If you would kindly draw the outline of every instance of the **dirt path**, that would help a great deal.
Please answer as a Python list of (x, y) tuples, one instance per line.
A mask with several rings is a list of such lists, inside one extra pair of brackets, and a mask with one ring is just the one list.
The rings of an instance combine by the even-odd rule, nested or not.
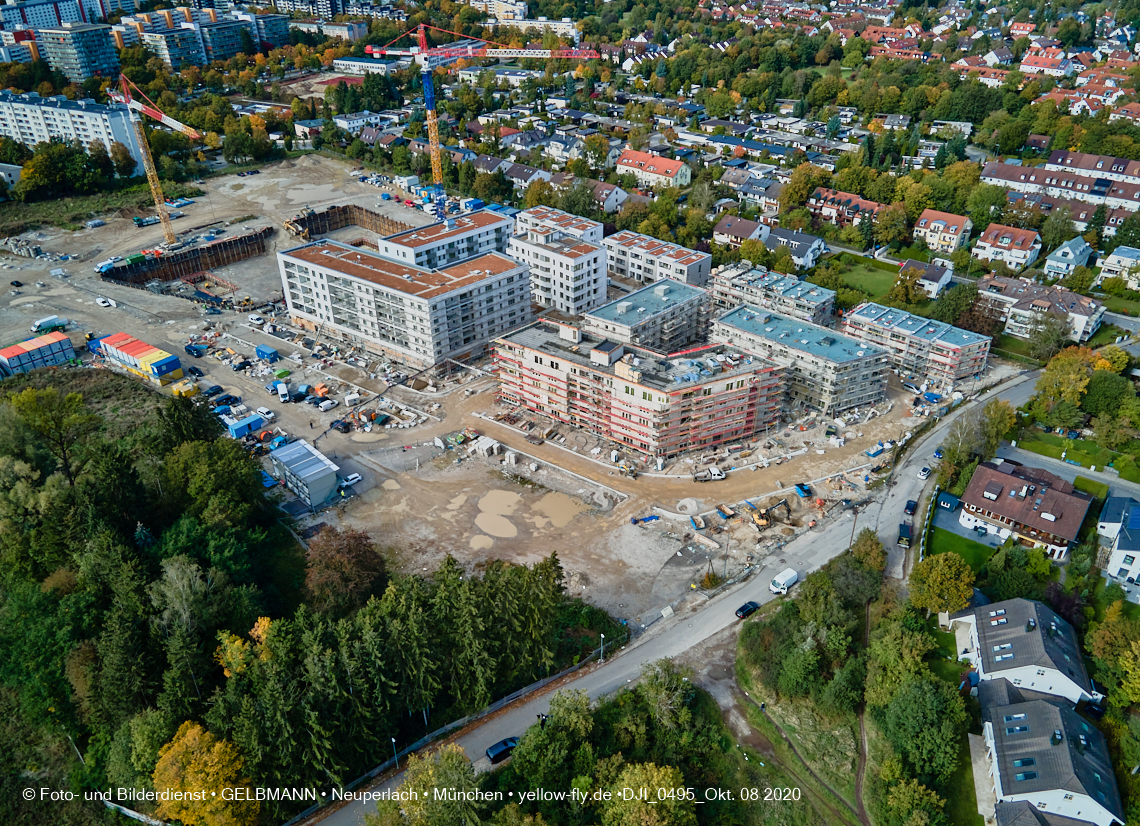
[[(763, 710), (761, 712), (776, 729), (801, 766), (821, 788), (826, 789), (833, 797), (844, 805), (850, 815), (854, 815), (863, 826), (872, 826), (864, 811), (857, 811), (848, 804), (840, 794), (817, 774), (804, 759), (786, 733), (774, 719)], [(850, 824), (849, 817), (825, 801), (817, 797), (813, 796), (837, 818), (837, 822)], [(801, 783), (804, 783), (787, 764), (781, 763), (781, 767)], [(747, 701), (757, 708), (760, 706), (749, 696)]]
[[(861, 703), (858, 714), (860, 734), (860, 741), (855, 788), (855, 798), (860, 820), (864, 825), (869, 823), (863, 799), (863, 789), (867, 758), (867, 737), (865, 723), (865, 714), (866, 710), (865, 703)], [(865, 606), (864, 641), (865, 651), (869, 646), (870, 601)]]

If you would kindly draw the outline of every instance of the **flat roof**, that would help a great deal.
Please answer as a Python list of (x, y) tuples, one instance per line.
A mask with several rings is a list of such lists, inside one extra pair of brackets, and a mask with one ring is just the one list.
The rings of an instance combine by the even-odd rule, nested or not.
[(779, 273), (755, 268), (747, 272), (741, 270), (721, 274), (721, 280), (727, 280), (730, 285), (737, 282), (744, 282), (750, 286), (810, 304), (822, 304), (836, 297), (836, 291), (826, 288)]
[(465, 289), (487, 278), (523, 266), (499, 252), (487, 253), (437, 270), (433, 270), (392, 260), (366, 248), (353, 246), (336, 241), (325, 239), (277, 253), (279, 256), (360, 279), (394, 291), (424, 299), (432, 299), (453, 291)]
[(706, 290), (671, 279), (662, 279), (645, 286), (625, 296), (586, 313), (586, 318), (597, 318), (605, 321), (633, 325), (654, 317), (696, 297), (707, 295)]
[(587, 232), (595, 229), (602, 230), (602, 225), (600, 223), (550, 207), (540, 206), (527, 209), (518, 213), (517, 219), (522, 219), (528, 223), (532, 221), (550, 225), (569, 233), (576, 232)]
[(509, 226), (510, 221), (500, 214), (489, 210), (484, 210), (477, 212), (459, 216), (402, 232), (386, 237), (384, 241), (415, 249), (469, 233), (501, 224)]
[(293, 474), (308, 484), (309, 480), (320, 478), (330, 472), (335, 474), (339, 470), (339, 466), (335, 464), (305, 440), (301, 439), (273, 450), (270, 454), (271, 458), (279, 462)]
[(887, 352), (881, 348), (862, 342), (829, 329), (747, 305), (743, 305), (729, 311), (718, 318), (717, 322), (751, 335), (771, 341), (775, 344), (823, 358), (835, 363), (844, 363), (877, 356), (887, 357)]
[[(599, 245), (570, 236), (563, 236), (551, 238), (547, 236), (547, 240), (543, 241), (532, 240), (524, 236), (516, 237), (516, 241), (532, 247), (537, 247), (571, 259), (576, 259), (598, 252), (603, 249)], [(558, 234), (552, 230), (551, 234)]]
[(643, 374), (638, 384), (665, 392), (679, 391), (697, 385), (733, 376), (749, 373), (761, 368), (776, 367), (773, 363), (725, 344), (713, 344), (685, 351), (684, 357), (669, 357), (633, 346), (582, 334), (579, 343), (560, 337), (558, 325), (539, 321), (503, 336), (499, 340), (551, 355), (597, 372), (616, 376), (616, 364), (607, 366), (593, 363), (590, 356), (592, 349), (608, 353), (619, 349), (633, 357), (632, 367)]
[(944, 343), (953, 346), (962, 347), (990, 341), (991, 337), (954, 327), (946, 323), (923, 318), (901, 310), (872, 303), (867, 303), (848, 312), (848, 318), (858, 318), (879, 326), (927, 341)]

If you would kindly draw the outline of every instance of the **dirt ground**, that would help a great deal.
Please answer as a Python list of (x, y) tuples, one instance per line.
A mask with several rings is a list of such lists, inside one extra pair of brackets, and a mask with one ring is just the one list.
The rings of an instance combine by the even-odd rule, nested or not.
[[(632, 480), (618, 475), (597, 438), (533, 445), (517, 430), (492, 419), (507, 410), (495, 402), (493, 378), (465, 374), (436, 393), (393, 388), (389, 396), (419, 412), (417, 427), (342, 434), (327, 428), (345, 409), (321, 413), (306, 404), (279, 404), (264, 391), (265, 376), (238, 374), (214, 358), (183, 359), (205, 371), (204, 384), (218, 383), (252, 407), (268, 404), (283, 431), (308, 439), (339, 465), (341, 477), (360, 472), (364, 478), (349, 501), (302, 523), (322, 521), (369, 530), (393, 555), (393, 568), (431, 571), (448, 552), (473, 569), (493, 558), (531, 563), (557, 550), (573, 592), (620, 617), (643, 619), (684, 598), (707, 571), (732, 573), (779, 550), (794, 533), (805, 530), (822, 512), (786, 489), (797, 482), (810, 481), (825, 513), (843, 499), (865, 499), (866, 449), (879, 440), (900, 439), (923, 422), (911, 414), (910, 397), (895, 384), (889, 413), (849, 428), (852, 437), (840, 448), (819, 440), (822, 427), (807, 435), (794, 430), (775, 433), (787, 451), (806, 451), (782, 466), (741, 465), (725, 482), (694, 484), (685, 461), (671, 463), (660, 477), (647, 472)], [(103, 283), (92, 271), (91, 262), (155, 245), (162, 238), (158, 226), (137, 230), (127, 217), (106, 216), (107, 226), (73, 233), (50, 229), (27, 234), (47, 252), (77, 256), (79, 261), (42, 261), (0, 253), (0, 265), (24, 286), (0, 295), (0, 345), (27, 338), (31, 321), (54, 313), (68, 318), (75, 346), (82, 346), (83, 332), (126, 332), (180, 355), (188, 337), (209, 330), (235, 336), (225, 343), (247, 357), (257, 344), (272, 344), (287, 358), (300, 346), (253, 328), (241, 312), (206, 317), (199, 306), (181, 299)], [(273, 250), (293, 244), (280, 223), (306, 205), (315, 208), (352, 201), (388, 212), (393, 218), (419, 226), (430, 219), (424, 213), (380, 200), (378, 188), (358, 183), (348, 166), (317, 155), (265, 167), (259, 176), (212, 178), (176, 230), (257, 215), (226, 232), (273, 224)], [(260, 301), (280, 289), (276, 259), (271, 253), (218, 272)], [(518, 454), (517, 464), (503, 464), (504, 456), (472, 457), (464, 450), (441, 451), (432, 440), (471, 426)], [(324, 366), (306, 355), (303, 366), (286, 362), (294, 381), (312, 382), (320, 370), (375, 392), (385, 389), (383, 381), (356, 366), (334, 361)], [(764, 508), (786, 497), (791, 512), (761, 533), (746, 511), (726, 521), (714, 512), (717, 505), (746, 499)], [(689, 518), (704, 513), (710, 528), (698, 536)], [(367, 237), (364, 231), (346, 227), (339, 237)], [(115, 299), (117, 308), (97, 307), (97, 296)], [(634, 526), (630, 520), (652, 515), (659, 520)], [(58, 266), (69, 274), (64, 280), (48, 276)], [(847, 470), (841, 481), (827, 477)], [(758, 444), (753, 463), (765, 452)]]

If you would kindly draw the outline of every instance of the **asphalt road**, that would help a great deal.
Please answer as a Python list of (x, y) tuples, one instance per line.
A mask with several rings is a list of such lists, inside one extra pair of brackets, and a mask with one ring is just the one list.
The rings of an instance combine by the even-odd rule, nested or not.
[[(931, 464), (931, 455), (952, 422), (972, 405), (948, 415), (934, 430), (924, 436), (896, 468), (883, 503), (870, 501), (856, 512), (844, 512), (821, 528), (802, 534), (770, 558), (764, 569), (740, 586), (717, 597), (698, 610), (658, 622), (662, 627), (649, 633), (635, 643), (563, 686), (563, 690), (584, 690), (593, 699), (609, 695), (637, 679), (642, 665), (659, 659), (675, 657), (736, 622), (735, 609), (750, 599), (764, 605), (776, 597), (767, 589), (773, 576), (788, 567), (794, 567), (802, 578), (847, 548), (855, 531), (867, 525), (876, 529), (888, 549), (888, 572), (894, 577), (903, 577), (905, 554), (896, 545), (898, 523), (907, 499), (921, 499), (925, 490), (933, 485), (933, 479), (921, 482), (916, 475), (922, 466)], [(462, 735), (457, 741), (477, 768), (486, 768), (485, 749), (505, 737), (521, 735), (540, 715), (549, 711), (550, 692), (521, 704)], [(365, 814), (375, 810), (375, 803), (354, 801), (321, 819), (322, 826), (362, 826)], [(1032, 393), (1034, 374), (1016, 378), (1013, 384), (980, 397), (979, 404), (995, 397), (1012, 401)], [(393, 789), (400, 785), (402, 774), (397, 774), (373, 790)]]

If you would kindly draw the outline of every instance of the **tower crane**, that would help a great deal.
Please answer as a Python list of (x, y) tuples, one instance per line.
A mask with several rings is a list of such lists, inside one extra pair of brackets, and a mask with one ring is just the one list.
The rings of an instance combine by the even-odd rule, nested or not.
[[(599, 52), (587, 49), (515, 49), (504, 45), (467, 36), (421, 23), (415, 29), (418, 45), (410, 48), (391, 48), (392, 44), (413, 32), (405, 32), (384, 46), (368, 46), (365, 51), (376, 56), (388, 55), (411, 56), (420, 64), (426, 114), (426, 122), (433, 179), (433, 201), (436, 218), (444, 221), (446, 201), (443, 185), (442, 162), (434, 88), (432, 78), (432, 58), (476, 58), (480, 57), (553, 59), (557, 58), (580, 59), (599, 58)], [(429, 47), (426, 37), (429, 29), (462, 38), (463, 42)]]
[[(108, 95), (113, 101), (126, 105), (130, 111), (130, 119), (135, 129), (143, 161), (144, 168), (167, 243), (173, 245), (177, 240), (172, 226), (154, 161), (144, 130), (142, 120), (139, 113), (145, 114), (171, 128), (179, 131), (194, 140), (200, 139), (200, 133), (165, 114), (124, 74), (119, 74), (120, 91), (109, 91)], [(135, 99), (131, 92), (132, 88), (147, 104)]]

